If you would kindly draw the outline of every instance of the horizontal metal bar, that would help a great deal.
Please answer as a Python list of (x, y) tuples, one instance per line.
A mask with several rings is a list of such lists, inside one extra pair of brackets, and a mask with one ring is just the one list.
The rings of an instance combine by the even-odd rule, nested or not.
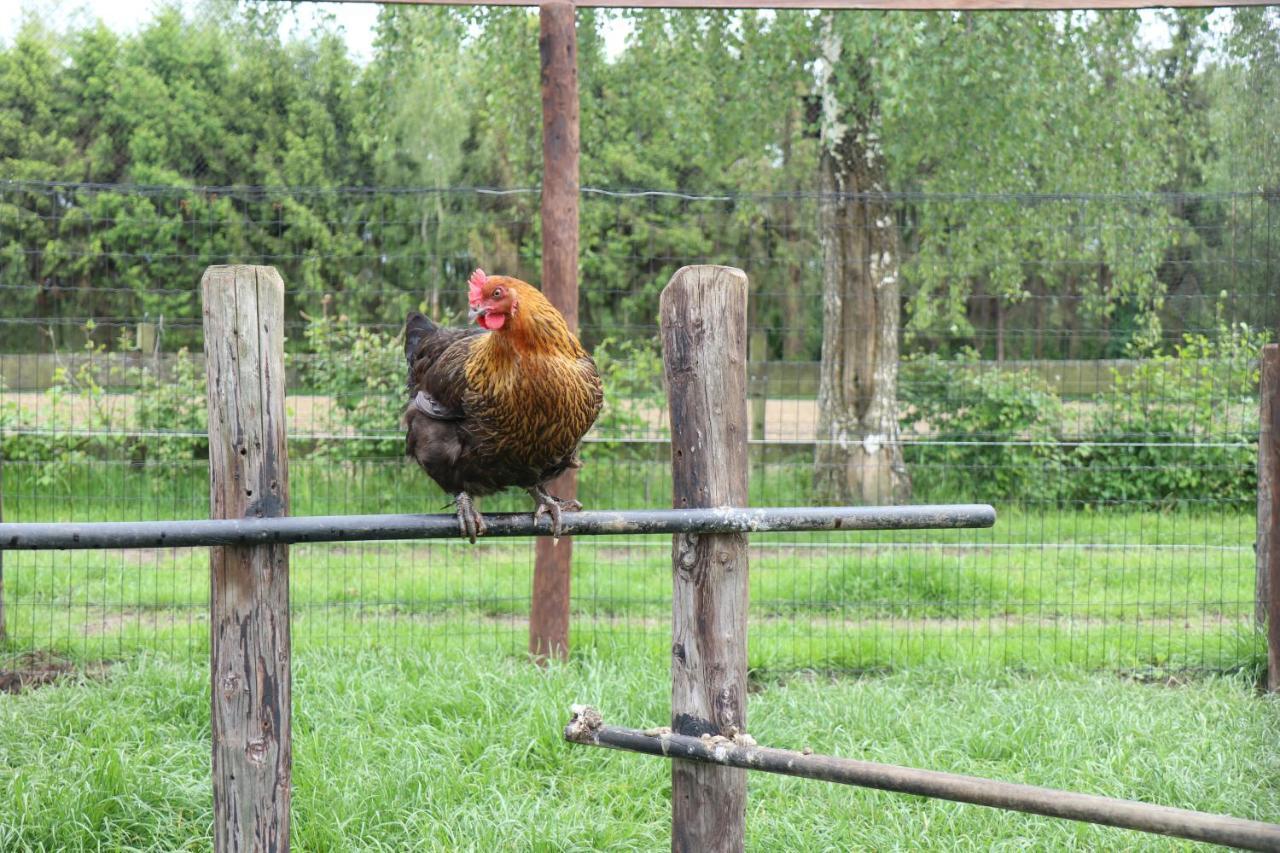
[[(251, 545), (279, 543), (459, 538), (459, 520), (453, 515), (394, 514), (284, 517), (217, 520), (73, 523), (0, 523), (0, 551)], [(927, 529), (992, 527), (996, 511), (989, 505), (923, 505), (888, 507), (799, 507), (592, 511), (567, 513), (562, 516), (562, 535), (589, 535)], [(551, 535), (551, 521), (547, 516), (535, 521), (531, 513), (485, 514), (486, 537), (541, 536)]]
[(566, 741), (670, 758), (722, 765), (923, 796), (1111, 826), (1254, 850), (1280, 850), (1280, 825), (1144, 803), (948, 773), (756, 746), (750, 741), (656, 733), (604, 725), (597, 711), (577, 706), (564, 734)]

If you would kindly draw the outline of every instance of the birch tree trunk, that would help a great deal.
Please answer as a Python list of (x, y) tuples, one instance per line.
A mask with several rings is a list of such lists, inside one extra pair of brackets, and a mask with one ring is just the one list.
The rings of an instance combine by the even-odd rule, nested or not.
[(908, 500), (912, 485), (901, 454), (896, 400), (899, 347), (899, 241), (892, 204), (882, 196), (886, 188), (886, 164), (877, 133), (879, 115), (873, 98), (865, 94), (860, 105), (841, 103), (836, 90), (836, 70), (857, 75), (858, 57), (842, 62), (842, 44), (829, 12), (822, 33), (819, 89), (822, 99), (820, 236), (823, 255), (823, 338), (819, 393), (818, 445), (815, 453), (814, 486), (818, 501), (849, 504), (885, 504)]

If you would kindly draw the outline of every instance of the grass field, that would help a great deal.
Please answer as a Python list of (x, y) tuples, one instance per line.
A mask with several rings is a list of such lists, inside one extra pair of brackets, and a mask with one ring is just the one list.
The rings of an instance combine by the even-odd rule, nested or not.
[[(1162, 511), (1123, 505), (1095, 508), (997, 504), (1000, 519), (992, 530), (753, 535), (751, 542), (751, 665), (762, 669), (881, 670), (937, 664), (968, 669), (1230, 670), (1254, 665), (1261, 646), (1251, 624), (1254, 578), (1254, 517), (1244, 509), (1186, 507)], [(524, 650), (533, 561), (528, 541), (494, 540), (474, 547), (459, 541), (294, 546), (291, 550), (291, 596), (298, 649)], [(5, 554), (6, 625), (15, 648), (46, 648), (84, 658), (120, 657), (146, 648), (199, 659), (207, 647), (208, 561), (202, 548), (92, 552), (25, 552)], [(606, 657), (664, 659), (669, 641), (670, 547), (666, 537), (581, 537), (574, 546), (573, 642)], [(206, 472), (198, 464), (134, 467), (101, 463), (81, 469), (69, 485), (36, 482), (36, 466), (10, 462), (6, 474), (6, 520), (154, 519), (197, 517), (207, 514)], [(305, 461), (290, 471), (295, 514), (440, 511), (445, 501), (406, 465)], [(612, 479), (587, 479), (583, 492), (589, 506), (659, 506), (669, 492), (662, 465), (638, 461), (615, 466)], [(802, 474), (782, 465), (762, 468), (753, 503), (804, 503)], [(486, 502), (487, 510), (527, 509), (525, 500), (513, 495)]]
[[(1001, 505), (993, 530), (757, 535), (751, 539), (750, 730), (762, 743), (1082, 790), (1266, 820), (1280, 819), (1277, 701), (1254, 690), (1264, 645), (1253, 627), (1254, 520), (1248, 508), (1229, 505)], [(375, 543), (294, 546), (290, 558), (294, 666), (295, 850), (662, 849), (668, 845), (669, 769), (659, 760), (564, 745), (559, 736), (570, 702), (589, 701), (619, 725), (654, 726), (669, 716), (670, 546), (666, 537), (583, 537), (574, 543), (573, 662), (540, 672), (524, 660), (533, 559), (528, 541)], [(0, 851), (209, 849), (208, 557), (201, 548), (4, 554), (8, 641), (0, 647), (0, 669), (32, 648), (57, 651), (91, 674), (0, 699)], [(1002, 850), (1191, 849), (1192, 845), (1115, 830), (761, 775), (750, 780), (749, 849)], [(8, 460), (4, 474), (5, 519), (30, 521), (187, 518), (208, 513), (204, 462), (125, 464), (79, 459), (61, 468)], [(442, 511), (445, 499), (406, 464), (310, 459), (290, 466), (294, 514)], [(668, 466), (648, 459), (623, 460), (584, 476), (582, 498), (597, 508), (661, 506), (670, 499)], [(753, 466), (752, 504), (809, 504), (807, 466), (784, 461)], [(485, 511), (528, 510), (520, 496), (486, 501)], [(972, 472), (973, 495), (931, 497), (983, 501), (981, 472)]]
[[(570, 702), (590, 701), (616, 724), (646, 726), (667, 722), (670, 682), (662, 662), (605, 660), (593, 655), (543, 671), (501, 654), (310, 653), (295, 656), (293, 839), (296, 850), (656, 850), (668, 846), (669, 767), (659, 759), (566, 745), (559, 739)], [(906, 672), (854, 680), (806, 676), (759, 680), (749, 699), (749, 730), (763, 744), (975, 774), (1268, 820), (1279, 819), (1280, 706), (1241, 677), (1211, 677), (1167, 687), (1100, 675), (960, 677), (937, 672)], [(207, 850), (210, 846), (208, 682), (205, 668), (145, 654), (111, 667), (105, 674), (0, 698), (0, 850)], [(755, 850), (1176, 850), (1196, 845), (1129, 832), (755, 773), (750, 780), (747, 848)]]

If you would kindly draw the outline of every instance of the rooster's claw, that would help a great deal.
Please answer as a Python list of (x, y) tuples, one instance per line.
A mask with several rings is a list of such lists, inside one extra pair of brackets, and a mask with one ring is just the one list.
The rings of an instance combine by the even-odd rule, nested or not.
[(482, 535), (488, 530), (480, 513), (475, 509), (471, 497), (465, 492), (460, 492), (456, 497), (455, 502), (462, 535), (469, 540), (471, 544), (475, 544), (478, 536)]
[(551, 495), (538, 486), (528, 490), (536, 505), (534, 513), (535, 524), (544, 514), (549, 514), (552, 521), (552, 535), (553, 541), (558, 541), (562, 533), (561, 518), (562, 512), (571, 512), (581, 510), (583, 505), (575, 499), (562, 500)]

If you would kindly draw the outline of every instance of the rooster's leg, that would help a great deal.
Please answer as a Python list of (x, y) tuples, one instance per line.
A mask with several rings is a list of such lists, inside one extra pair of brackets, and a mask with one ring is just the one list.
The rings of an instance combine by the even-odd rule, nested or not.
[(462, 535), (470, 540), (471, 544), (475, 544), (477, 537), (483, 535), (487, 529), (482, 517), (476, 509), (470, 496), (464, 490), (456, 495), (455, 502)]
[(551, 495), (538, 485), (527, 490), (536, 504), (534, 515), (535, 524), (544, 514), (550, 514), (552, 521), (552, 538), (558, 540), (561, 534), (561, 513), (582, 510), (582, 504), (576, 500), (562, 500)]

